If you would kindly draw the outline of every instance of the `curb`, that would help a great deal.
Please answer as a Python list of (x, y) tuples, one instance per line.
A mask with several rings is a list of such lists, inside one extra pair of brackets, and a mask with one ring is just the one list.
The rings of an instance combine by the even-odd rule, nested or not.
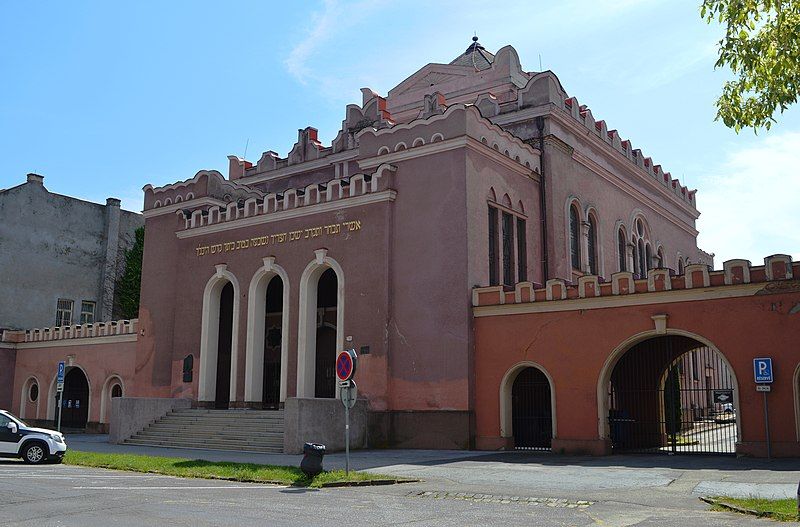
[(416, 483), (422, 481), (418, 479), (377, 479), (373, 480), (353, 481), (338, 481), (324, 483), (319, 486), (322, 488), (347, 487), (356, 487), (371, 486), (388, 485), (408, 483)]
[(767, 518), (782, 521), (797, 521), (797, 518), (793, 518), (782, 514), (777, 514), (766, 511), (763, 512), (745, 508), (725, 502), (725, 501), (709, 497), (700, 497), (699, 499), (705, 503), (723, 508), (738, 513), (763, 518)]

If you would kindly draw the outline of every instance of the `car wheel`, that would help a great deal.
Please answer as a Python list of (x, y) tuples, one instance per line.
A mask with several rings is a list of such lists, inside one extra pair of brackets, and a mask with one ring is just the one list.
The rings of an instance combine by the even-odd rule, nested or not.
[(27, 445), (23, 451), (23, 460), (29, 464), (40, 464), (47, 460), (47, 453), (43, 444), (36, 442)]

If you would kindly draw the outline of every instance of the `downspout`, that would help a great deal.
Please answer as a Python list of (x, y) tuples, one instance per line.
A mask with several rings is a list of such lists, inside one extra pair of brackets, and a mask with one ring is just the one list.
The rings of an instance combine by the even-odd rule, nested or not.
[(547, 212), (546, 189), (545, 167), (544, 148), (544, 129), (545, 119), (543, 115), (536, 117), (536, 125), (539, 132), (540, 168), (540, 184), (541, 244), (542, 258), (541, 262), (542, 268), (542, 283), (546, 283), (549, 278), (548, 246), (547, 227)]

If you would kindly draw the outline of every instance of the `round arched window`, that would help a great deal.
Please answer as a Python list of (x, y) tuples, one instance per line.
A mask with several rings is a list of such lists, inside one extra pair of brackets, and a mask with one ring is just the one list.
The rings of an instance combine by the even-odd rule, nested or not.
[(122, 395), (122, 389), (120, 385), (116, 384), (112, 387), (111, 392), (111, 397), (114, 398), (121, 397)]
[(39, 391), (38, 384), (34, 382), (34, 383), (31, 384), (29, 391), (29, 400), (32, 402), (36, 402), (38, 399)]

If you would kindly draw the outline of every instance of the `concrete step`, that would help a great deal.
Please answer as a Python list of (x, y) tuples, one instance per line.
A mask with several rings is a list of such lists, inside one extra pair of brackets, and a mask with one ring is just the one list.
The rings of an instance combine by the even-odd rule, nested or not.
[(196, 449), (207, 449), (233, 451), (261, 453), (282, 453), (283, 449), (283, 445), (265, 445), (261, 446), (221, 444), (219, 445), (211, 445), (203, 443), (176, 441), (169, 442), (163, 441), (154, 441), (143, 439), (127, 439), (124, 444), (144, 446), (151, 446), (165, 448)]
[(284, 414), (282, 410), (243, 410), (239, 409), (227, 410), (185, 409), (170, 412), (159, 420), (147, 426), (125, 442), (126, 444), (181, 448), (204, 449), (215, 449), (235, 451), (268, 452), (282, 452), (283, 446)]
[(175, 437), (188, 437), (196, 439), (203, 439), (224, 438), (227, 440), (236, 441), (240, 440), (245, 441), (254, 437), (273, 437), (283, 439), (283, 431), (271, 432), (263, 432), (256, 434), (234, 434), (222, 432), (183, 433), (178, 434), (168, 431), (146, 429), (137, 433), (137, 435), (144, 435), (152, 437), (162, 437), (166, 438)]
[(284, 443), (282, 438), (260, 438), (248, 440), (234, 441), (225, 440), (224, 438), (200, 439), (188, 437), (154, 437), (141, 434), (137, 434), (130, 439), (135, 440), (144, 440), (156, 443), (171, 444), (181, 443), (184, 444), (193, 444), (199, 447), (205, 446), (209, 448), (223, 447), (240, 448), (253, 446), (257, 447), (264, 446), (280, 446)]

